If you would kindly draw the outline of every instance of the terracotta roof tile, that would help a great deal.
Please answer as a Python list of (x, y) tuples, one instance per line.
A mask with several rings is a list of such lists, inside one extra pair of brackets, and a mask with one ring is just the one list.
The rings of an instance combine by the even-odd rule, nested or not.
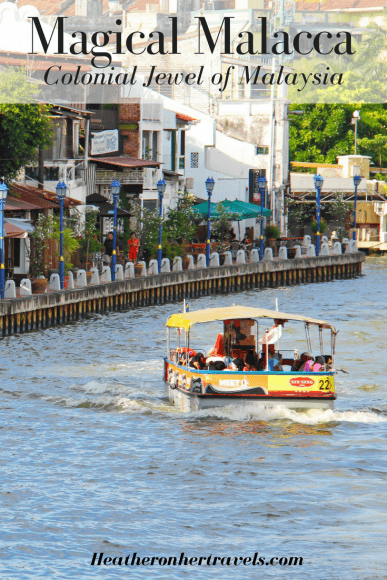
[(68, 58), (61, 56), (59, 58), (53, 55), (49, 55), (47, 56), (42, 54), (32, 57), (23, 53), (18, 53), (7, 51), (0, 51), (0, 65), (26, 66), (28, 70), (47, 70), (48, 67), (55, 65), (61, 65), (61, 72), (66, 71), (76, 71), (78, 66), (81, 66), (81, 72), (91, 71), (92, 69), (90, 62), (85, 59), (74, 61), (74, 57)]
[(23, 229), (16, 226), (15, 225), (5, 221), (4, 226), (5, 233), (5, 237), (12, 238), (24, 238), (28, 236), (28, 233)]
[(41, 205), (38, 205), (24, 201), (11, 195), (8, 195), (6, 201), (4, 209), (6, 211), (10, 211), (14, 212), (17, 211), (29, 211), (39, 209), (41, 209)]
[(190, 121), (194, 121), (197, 120), (193, 118), (186, 115), (180, 114), (181, 113), (176, 113), (176, 118), (177, 118), (181, 120), (189, 122)]
[[(52, 209), (59, 208), (59, 204), (56, 193), (43, 189), (39, 189), (33, 186), (14, 183), (10, 188), (11, 197), (21, 201), (36, 205), (38, 208), (45, 209)], [(66, 197), (64, 202), (65, 208), (74, 205), (80, 205), (81, 202), (70, 197)]]

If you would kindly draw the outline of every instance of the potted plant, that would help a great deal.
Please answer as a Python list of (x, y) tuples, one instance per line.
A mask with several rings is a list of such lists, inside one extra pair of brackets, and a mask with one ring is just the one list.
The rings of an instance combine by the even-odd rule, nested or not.
[[(73, 265), (70, 260), (71, 260), (72, 256), (79, 248), (80, 243), (78, 239), (76, 239), (76, 233), (65, 223), (63, 233), (63, 246), (64, 268), (65, 279), (64, 284), (67, 288), (68, 280), (68, 272), (72, 269)], [(55, 254), (58, 259), (60, 258), (60, 253), (59, 249), (60, 245), (60, 222), (59, 218), (55, 216), (53, 219), (53, 238), (56, 242)]]
[(92, 209), (86, 208), (85, 220), (80, 233), (81, 238), (80, 243), (81, 262), (86, 270), (87, 279), (89, 284), (92, 274), (88, 269), (91, 265), (89, 261), (90, 256), (97, 252), (101, 252), (103, 246), (98, 237), (101, 231), (96, 227), (96, 223), (98, 212)]
[[(327, 225), (326, 221), (322, 218), (320, 220), (320, 234), (323, 234), (325, 231), (327, 227)], [(311, 227), (311, 231), (315, 234), (317, 234), (318, 229), (317, 224), (317, 222), (314, 218), (313, 220), (310, 227)]]
[[(311, 224), (311, 230), (314, 235), (314, 241), (316, 245), (318, 226), (317, 227), (317, 222), (314, 218)], [(320, 236), (320, 242), (322, 234), (326, 231), (327, 225), (326, 221), (322, 218), (320, 220), (320, 232), (319, 230)]]
[(267, 246), (273, 248), (275, 248), (275, 243), (277, 238), (279, 237), (280, 233), (279, 229), (276, 226), (272, 225), (267, 225), (265, 228), (264, 233), (266, 237)]
[(52, 264), (52, 249), (50, 246), (49, 241), (53, 239), (53, 221), (54, 219), (52, 215), (47, 216), (40, 214), (35, 224), (35, 230), (31, 235), (31, 248), (29, 254), (32, 279), (31, 285), (32, 289), (32, 293), (42, 293), (46, 292), (48, 282), (46, 276)]

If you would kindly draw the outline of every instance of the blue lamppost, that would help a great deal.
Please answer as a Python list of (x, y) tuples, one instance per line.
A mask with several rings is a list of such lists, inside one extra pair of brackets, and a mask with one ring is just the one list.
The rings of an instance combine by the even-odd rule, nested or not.
[(114, 214), (113, 237), (112, 263), (111, 278), (113, 282), (115, 281), (116, 271), (116, 262), (117, 230), (117, 207), (121, 184), (116, 178), (111, 185), (111, 189), (113, 197), (114, 209)]
[(259, 250), (260, 257), (261, 262), (264, 254), (264, 248), (263, 227), (264, 213), (265, 197), (267, 181), (263, 175), (258, 178), (258, 186), (260, 194), (261, 219), (260, 224), (260, 252)]
[(57, 184), (56, 189), (56, 193), (59, 201), (60, 207), (60, 250), (59, 267), (60, 287), (63, 291), (64, 287), (64, 266), (63, 243), (63, 232), (64, 234), (63, 225), (63, 214), (64, 200), (66, 193), (67, 187), (63, 181)]
[(360, 175), (355, 175), (353, 178), (355, 190), (354, 214), (353, 227), (353, 240), (356, 240), (357, 236), (356, 228), (357, 228), (356, 216), (357, 214), (357, 190), (362, 178), (361, 177)]
[[(166, 187), (166, 183), (164, 179), (158, 181), (157, 185), (157, 189), (159, 197), (159, 215), (162, 219), (163, 211), (162, 203), (163, 201), (163, 195), (165, 191)], [(158, 262), (158, 272), (161, 273), (162, 250), (162, 225), (160, 222), (159, 231), (159, 238), (157, 258)]]
[(0, 289), (1, 299), (4, 299), (5, 285), (5, 275), (4, 252), (4, 207), (8, 192), (8, 189), (4, 182), (0, 184)]
[(208, 197), (208, 207), (207, 230), (206, 254), (206, 266), (209, 267), (210, 263), (210, 256), (211, 248), (210, 244), (211, 226), (211, 198), (212, 192), (214, 188), (215, 183), (213, 178), (208, 177), (205, 183), (207, 191)]
[(323, 184), (324, 180), (322, 176), (315, 174), (314, 177), (314, 183), (317, 194), (316, 201), (316, 218), (317, 224), (316, 247), (316, 256), (319, 256), (320, 248), (320, 222), (321, 200), (321, 191)]

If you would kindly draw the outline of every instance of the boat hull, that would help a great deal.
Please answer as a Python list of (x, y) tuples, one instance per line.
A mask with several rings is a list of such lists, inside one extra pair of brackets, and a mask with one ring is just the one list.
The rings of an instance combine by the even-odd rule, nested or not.
[(166, 394), (170, 401), (185, 412), (197, 411), (231, 405), (246, 406), (271, 407), (279, 405), (293, 409), (313, 408), (326, 409), (333, 409), (335, 398), (334, 373), (257, 372), (196, 371), (165, 360), (165, 368)]

